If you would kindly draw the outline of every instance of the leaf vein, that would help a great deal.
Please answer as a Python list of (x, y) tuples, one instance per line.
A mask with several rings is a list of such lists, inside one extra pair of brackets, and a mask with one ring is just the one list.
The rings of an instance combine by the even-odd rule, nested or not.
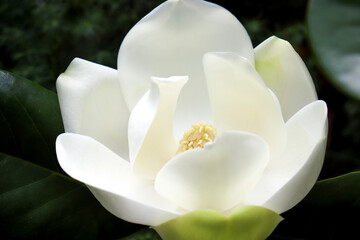
[(30, 121), (34, 128), (38, 133), (42, 141), (46, 147), (48, 151), (48, 153), (51, 153), (51, 150), (46, 141), (44, 137), (41, 133), (41, 132), (35, 123), (33, 119), (28, 111), (21, 101), (19, 99), (15, 92), (14, 95), (14, 96), (17, 101), (24, 111), (26, 115), (30, 120)]
[(30, 217), (31, 214), (37, 211), (38, 211), (48, 205), (55, 201), (56, 201), (64, 197), (72, 192), (76, 191), (77, 189), (81, 187), (82, 186), (78, 186), (74, 188), (73, 188), (66, 192), (59, 195), (52, 199), (48, 200), (42, 204), (30, 210), (25, 214), (22, 216), (25, 218)]
[[(11, 133), (11, 135), (15, 144), (15, 146), (17, 150), (18, 153), (20, 153), (20, 147), (16, 137), (15, 136), (12, 126), (9, 122), (7, 118), (6, 118), (4, 113), (3, 112), (2, 108), (0, 108), (0, 113), (2, 116)], [(21, 155), (20, 156), (21, 158)]]
[(52, 176), (54, 175), (52, 174), (50, 174), (46, 176), (41, 178), (42, 179), (38, 179), (35, 181), (30, 182), (24, 185), (22, 185), (18, 187), (11, 189), (2, 193), (0, 193), (1, 197), (2, 196), (13, 193), (14, 192), (18, 191), (22, 189), (33, 185), (39, 182), (51, 177)]

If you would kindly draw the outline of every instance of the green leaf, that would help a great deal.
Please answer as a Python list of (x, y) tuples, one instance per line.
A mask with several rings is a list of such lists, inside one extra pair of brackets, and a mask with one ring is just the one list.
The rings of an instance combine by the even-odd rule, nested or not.
[(164, 240), (217, 240), (262, 240), (267, 238), (282, 219), (282, 217), (274, 212), (265, 208), (254, 206), (244, 206), (236, 209), (232, 212), (229, 217), (220, 212), (212, 210), (197, 210), (171, 220), (155, 227), (155, 229)]
[(360, 71), (359, 67), (360, 63), (360, 0), (312, 0), (309, 5), (307, 18), (309, 33), (309, 38), (314, 52), (318, 61), (324, 72), (337, 88), (344, 93), (357, 99), (360, 99)]
[(0, 71), (0, 213), (1, 239), (104, 239), (125, 236), (138, 230), (141, 226), (124, 222), (112, 215), (104, 209), (86, 187), (82, 184), (74, 181), (56, 171), (61, 172), (55, 155), (55, 139), (63, 130), (59, 106), (56, 94), (41, 87), (27, 80), (7, 72)]
[(56, 171), (60, 169), (56, 158), (55, 149), (55, 138), (62, 132), (64, 132), (57, 95), (55, 93), (45, 89), (27, 80), (10, 73), (4, 71), (0, 71), (0, 152), (27, 160)]
[(102, 207), (85, 186), (57, 173), (50, 171), (31, 163), (0, 153), (0, 213), (1, 239), (101, 239), (117, 236), (125, 236), (139, 229), (139, 226), (124, 222), (109, 213)]
[[(358, 218), (360, 214), (360, 172), (355, 172), (318, 182), (305, 199), (294, 208), (283, 215), (284, 220), (274, 232), (274, 236), (281, 236), (285, 239), (289, 238), (308, 239), (354, 239), (358, 234), (359, 223)], [(269, 239), (282, 239), (273, 237)]]
[(125, 238), (120, 239), (122, 240), (161, 240), (160, 236), (152, 229), (150, 228), (146, 228), (142, 230), (133, 234), (132, 235)]

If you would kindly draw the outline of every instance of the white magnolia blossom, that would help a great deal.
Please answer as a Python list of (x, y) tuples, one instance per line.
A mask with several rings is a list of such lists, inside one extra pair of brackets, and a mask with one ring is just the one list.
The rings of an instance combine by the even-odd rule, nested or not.
[[(304, 198), (316, 181), (323, 163), (327, 132), (327, 107), (323, 101), (318, 100), (312, 80), (305, 65), (289, 43), (272, 36), (254, 49), (246, 30), (234, 16), (220, 6), (200, 0), (169, 0), (160, 5), (132, 28), (121, 45), (118, 57), (118, 70), (77, 58), (72, 61), (66, 72), (60, 75), (57, 82), (57, 89), (66, 133), (59, 135), (56, 144), (57, 154), (61, 167), (72, 177), (86, 184), (94, 195), (106, 209), (118, 217), (130, 222), (155, 226), (194, 210), (203, 209), (213, 209), (227, 214), (239, 206), (256, 205), (270, 209), (279, 214), (291, 208)], [(183, 151), (180, 140), (184, 146), (196, 144), (201, 147)], [(201, 137), (192, 140), (188, 135), (193, 131)]]

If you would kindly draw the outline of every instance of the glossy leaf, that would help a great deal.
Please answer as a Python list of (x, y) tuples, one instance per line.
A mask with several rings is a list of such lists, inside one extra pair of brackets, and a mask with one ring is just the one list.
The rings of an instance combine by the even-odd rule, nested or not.
[(60, 171), (55, 152), (55, 139), (63, 130), (59, 106), (56, 94), (41, 87), (27, 80), (7, 72), (0, 71), (0, 213), (1, 239), (96, 239), (100, 238), (125, 236), (141, 228), (139, 226), (125, 222), (115, 217), (102, 207), (86, 187), (55, 171)]
[(280, 235), (284, 239), (290, 238), (307, 239), (354, 239), (355, 236), (358, 236), (358, 217), (360, 214), (360, 172), (353, 172), (348, 174), (318, 182), (306, 198), (295, 207), (283, 215), (284, 220), (273, 233), (274, 237), (269, 239), (281, 239), (275, 237)]
[(220, 212), (212, 210), (200, 210), (194, 211), (164, 223), (154, 228), (164, 240), (216, 240), (220, 239), (225, 240), (262, 240), (267, 238), (282, 219), (281, 216), (270, 210), (256, 206), (244, 206), (236, 209), (232, 212), (229, 217)]
[(308, 24), (310, 41), (314, 52), (322, 68), (327, 76), (340, 91), (357, 99), (360, 99), (360, 11), (360, 1), (356, 0), (311, 0), (309, 6), (307, 20)]
[(123, 235), (129, 234), (135, 230), (139, 229), (139, 226), (124, 222), (109, 213), (102, 207), (85, 186), (57, 173), (50, 171), (31, 163), (0, 153), (0, 213), (1, 239), (96, 239)]
[(45, 89), (27, 80), (13, 74), (4, 71), (0, 71), (0, 152), (27, 160), (56, 171), (60, 169), (56, 159), (55, 148), (55, 139), (60, 133), (64, 131), (57, 97), (55, 93)]

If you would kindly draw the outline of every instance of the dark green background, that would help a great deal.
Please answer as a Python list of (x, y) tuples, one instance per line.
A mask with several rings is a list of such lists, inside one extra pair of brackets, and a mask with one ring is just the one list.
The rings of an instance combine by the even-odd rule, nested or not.
[[(0, 239), (74, 238), (79, 239), (120, 239), (144, 227), (127, 223), (113, 217), (102, 208), (85, 187), (64, 176), (57, 163), (54, 148), (54, 141), (57, 135), (63, 131), (55, 89), (55, 82), (58, 75), (63, 72), (74, 57), (79, 57), (115, 68), (118, 50), (124, 36), (137, 21), (162, 1), (136, 0), (59, 0), (55, 1), (37, 0), (0, 1), (0, 69), (17, 74), (15, 76), (6, 72), (0, 72)], [(270, 1), (261, 0), (255, 1), (246, 0), (242, 1), (212, 1), (225, 7), (230, 11), (244, 24), (255, 46), (272, 35), (288, 40), (302, 57), (310, 71), (316, 85), (319, 97), (327, 102), (329, 110), (329, 132), (328, 149), (320, 179), (327, 179), (360, 170), (360, 108), (359, 97), (349, 94), (336, 84), (336, 74), (326, 70), (326, 59), (322, 59), (317, 50), (319, 45), (309, 33), (307, 22), (307, 15), (310, 11), (310, 2), (305, 0), (291, 1), (282, 0)], [(353, 235), (357, 232), (355, 223), (350, 220), (351, 216), (359, 216), (360, 178), (358, 172), (341, 177), (318, 183), (308, 197), (299, 205), (283, 215), (285, 219), (270, 239), (353, 239)], [(159, 239), (153, 230), (145, 229), (127, 238), (132, 240)], [(359, 0), (331, 0), (331, 2), (344, 2), (359, 6)], [(320, 19), (313, 18), (310, 20), (320, 24), (315, 31), (322, 27)], [(360, 26), (360, 21), (353, 21), (354, 26)], [(32, 199), (34, 193), (43, 197)], [(330, 14), (341, 20), (335, 12)], [(350, 40), (359, 36), (346, 36)], [(41, 211), (30, 212), (35, 208)], [(37, 181), (38, 185), (30, 185)], [(53, 202), (60, 196), (60, 200)]]
[[(85, 0), (59, 1), (14, 0), (10, 1), (2, 1), (0, 5), (0, 69), (9, 71), (31, 80), (55, 92), (55, 82), (58, 75), (63, 72), (74, 57), (79, 57), (116, 68), (117, 55), (119, 47), (125, 35), (134, 24), (162, 1), (136, 0)], [(312, 52), (308, 41), (305, 20), (308, 1), (304, 0), (290, 1), (283, 0), (271, 1), (260, 0), (256, 1), (243, 0), (239, 6), (235, 6), (235, 1), (212, 1), (225, 7), (235, 15), (245, 25), (255, 47), (269, 36), (274, 35), (287, 40), (294, 46), (306, 63), (316, 84), (319, 97), (327, 102), (329, 109), (330, 131), (328, 157), (321, 178), (334, 176), (360, 168), (360, 161), (356, 161), (360, 153), (360, 134), (355, 134), (360, 132), (360, 106), (358, 102), (351, 99), (342, 94), (331, 85), (328, 78), (321, 72)]]

